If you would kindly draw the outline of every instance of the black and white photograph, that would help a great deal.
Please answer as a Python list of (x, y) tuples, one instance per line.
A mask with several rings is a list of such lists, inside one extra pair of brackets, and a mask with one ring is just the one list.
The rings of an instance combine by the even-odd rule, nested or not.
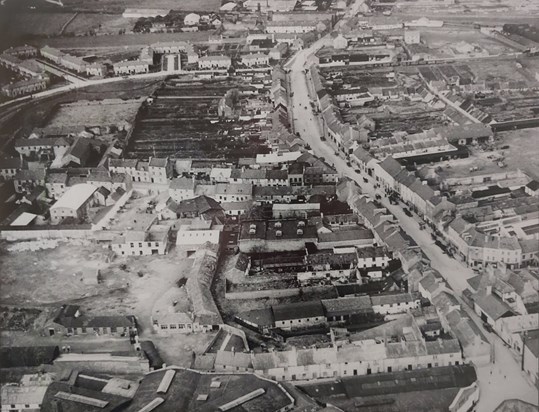
[(0, 0), (0, 399), (3, 412), (539, 412), (539, 0)]

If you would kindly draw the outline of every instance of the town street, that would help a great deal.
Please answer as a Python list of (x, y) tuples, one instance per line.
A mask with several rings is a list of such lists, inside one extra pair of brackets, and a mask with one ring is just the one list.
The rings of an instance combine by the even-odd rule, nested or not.
[[(381, 202), (397, 219), (403, 229), (422, 249), (431, 262), (432, 267), (439, 271), (456, 293), (462, 308), (480, 328), (494, 347), (495, 364), (479, 367), (478, 372), (481, 395), (477, 412), (492, 412), (501, 401), (515, 398), (537, 404), (537, 389), (528, 381), (520, 370), (520, 363), (497, 335), (488, 332), (484, 329), (481, 321), (471, 308), (464, 303), (460, 297), (461, 292), (467, 287), (466, 279), (474, 276), (472, 270), (443, 253), (439, 247), (435, 245), (428, 231), (419, 229), (419, 218), (408, 217), (398, 205), (390, 205), (388, 199), (383, 197)], [(291, 69), (289, 76), (293, 95), (292, 103), (295, 131), (309, 144), (315, 155), (322, 157), (336, 168), (339, 173), (356, 181), (364, 193), (374, 196), (375, 189), (370, 178), (368, 184), (364, 183), (363, 176), (347, 165), (345, 160), (336, 155), (334, 149), (319, 138), (323, 135), (318, 119), (311, 109), (310, 102), (317, 97), (310, 95), (305, 72), (305, 63), (309, 55), (319, 49), (328, 39), (324, 37), (307, 49), (298, 52), (287, 67)]]

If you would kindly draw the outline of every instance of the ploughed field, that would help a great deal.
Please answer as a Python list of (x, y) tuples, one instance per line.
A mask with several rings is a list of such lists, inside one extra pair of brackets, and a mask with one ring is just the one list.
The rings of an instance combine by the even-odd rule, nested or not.
[(186, 85), (170, 81), (154, 93), (154, 102), (143, 105), (138, 114), (133, 133), (130, 138), (127, 149), (130, 157), (142, 158), (170, 156), (177, 158), (221, 158), (229, 160), (256, 155), (258, 153), (266, 153), (268, 149), (260, 138), (259, 128), (248, 122), (220, 121), (218, 113), (218, 103), (227, 90), (239, 86), (231, 82), (222, 81), (198, 83), (192, 82)]

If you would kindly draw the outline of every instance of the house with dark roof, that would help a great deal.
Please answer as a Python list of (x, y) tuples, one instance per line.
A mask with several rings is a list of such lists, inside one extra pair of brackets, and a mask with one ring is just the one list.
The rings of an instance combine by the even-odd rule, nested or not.
[(539, 181), (535, 180), (532, 180), (526, 185), (524, 189), (527, 194), (531, 196), (539, 196)]
[(21, 158), (16, 158), (4, 158), (0, 159), (0, 178), (3, 180), (11, 180), (17, 173), (19, 171), (27, 168), (26, 162)]
[(77, 137), (65, 154), (62, 160), (65, 165), (73, 164), (79, 166), (86, 166), (90, 157), (91, 157), (93, 149), (91, 140), (86, 138)]
[(462, 412), (473, 409), (479, 398), (479, 388), (474, 367), (470, 365), (460, 365), (427, 369), (407, 370), (389, 373), (381, 373), (364, 376), (351, 376), (343, 380), (327, 382), (310, 382), (299, 386), (302, 390), (320, 402), (333, 405), (341, 410), (349, 410), (348, 405), (362, 405), (354, 410), (365, 412), (396, 411), (412, 411), (416, 412), (439, 411)]
[(25, 347), (12, 346), (8, 347), (0, 347), (0, 364), (2, 368), (36, 367), (45, 364), (52, 364), (54, 360), (58, 357), (60, 352), (58, 346), (35, 346)]
[(396, 190), (396, 183), (395, 179), (398, 174), (404, 167), (396, 160), (390, 156), (388, 156), (382, 161), (373, 165), (374, 173), (376, 181), (381, 184), (382, 187), (387, 190)]
[(345, 297), (332, 299), (326, 299), (321, 301), (325, 311), (326, 318), (328, 322), (340, 322), (349, 320), (355, 317), (369, 315), (374, 313), (370, 297), (366, 295), (364, 296)]
[(61, 335), (83, 335), (87, 334), (104, 335), (120, 336), (129, 338), (131, 333), (136, 333), (136, 322), (134, 316), (117, 316), (113, 315), (109, 316), (90, 316), (82, 314), (78, 305), (63, 305), (56, 309), (49, 320), (45, 324), (43, 328), (44, 333), (48, 336)]
[(177, 217), (184, 218), (192, 218), (202, 216), (209, 218), (218, 217), (216, 218), (224, 217), (224, 212), (222, 206), (216, 201), (210, 197), (202, 195), (203, 196), (198, 196), (192, 199), (183, 200), (178, 203), (171, 201), (167, 202), (167, 208), (177, 215)]
[(481, 319), (492, 326), (494, 326), (499, 319), (515, 315), (510, 306), (501, 299), (491, 292), (491, 289), (487, 289), (486, 293), (474, 298), (474, 310)]
[(528, 332), (524, 339), (523, 362), (523, 369), (529, 377), (535, 384), (536, 388), (539, 384), (539, 330), (535, 330)]
[(17, 193), (21, 193), (28, 190), (31, 190), (37, 186), (45, 186), (45, 182), (47, 171), (43, 168), (38, 169), (22, 169), (17, 172), (13, 177), (14, 186)]
[(326, 321), (323, 304), (319, 301), (308, 301), (289, 304), (277, 305), (272, 306), (273, 315), (274, 317), (275, 327), (287, 330), (298, 328), (320, 325), (324, 324)]

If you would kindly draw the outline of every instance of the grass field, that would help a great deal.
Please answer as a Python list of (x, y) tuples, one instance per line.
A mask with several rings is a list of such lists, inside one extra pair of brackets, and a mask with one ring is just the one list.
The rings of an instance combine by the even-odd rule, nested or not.
[(66, 49), (75, 48), (75, 49), (84, 48), (92, 49), (121, 47), (130, 46), (140, 48), (157, 42), (174, 41), (183, 41), (200, 42), (207, 41), (211, 33), (210, 31), (203, 31), (199, 32), (171, 33), (150, 33), (144, 34), (140, 33), (136, 34), (93, 36), (63, 37), (33, 39), (32, 43), (39, 47), (46, 45), (62, 49)]
[(124, 29), (129, 32), (132, 29), (134, 24), (131, 20), (123, 18), (121, 15), (115, 14), (79, 13), (75, 19), (67, 26), (65, 33), (73, 34), (78, 36), (86, 34), (92, 31), (99, 35), (118, 34), (119, 30)]
[(75, 14), (70, 12), (46, 13), (35, 12), (27, 13), (13, 13), (7, 12), (0, 21), (1, 33), (5, 35), (19, 36), (32, 35), (53, 36), (59, 34), (63, 25)]
[(152, 0), (150, 5), (147, 0), (101, 0), (97, 2), (89, 2), (85, 0), (62, 0), (65, 7), (96, 11), (103, 11), (107, 12), (116, 11), (122, 11), (126, 8), (149, 8), (168, 9), (194, 11), (217, 11), (220, 6), (220, 0)]

